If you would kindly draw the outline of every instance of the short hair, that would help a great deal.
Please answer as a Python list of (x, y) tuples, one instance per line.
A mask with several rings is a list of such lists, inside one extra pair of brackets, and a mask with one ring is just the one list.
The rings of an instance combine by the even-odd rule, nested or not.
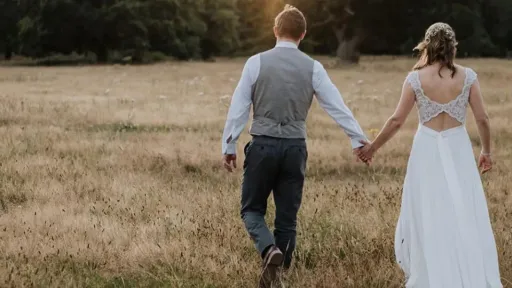
[(283, 37), (289, 37), (295, 40), (299, 40), (305, 31), (307, 26), (306, 19), (302, 12), (294, 6), (288, 4), (284, 6), (284, 10), (279, 13), (275, 19), (275, 27), (277, 28), (277, 32), (278, 36)]

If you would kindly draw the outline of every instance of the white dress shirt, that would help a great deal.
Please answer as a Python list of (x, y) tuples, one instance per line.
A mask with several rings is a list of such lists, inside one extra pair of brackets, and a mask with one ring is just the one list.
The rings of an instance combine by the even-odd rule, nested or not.
[[(249, 58), (244, 66), (241, 78), (234, 92), (229, 109), (222, 139), (222, 150), (223, 154), (236, 154), (236, 144), (239, 137), (248, 122), (252, 103), (252, 87), (258, 79), (260, 68), (260, 53)], [(331, 116), (350, 138), (353, 149), (362, 147), (361, 140), (368, 140), (360, 126), (350, 110), (345, 104), (340, 93), (336, 87), (332, 82), (323, 66), (320, 62), (315, 61), (312, 82), (316, 97), (321, 107)], [(275, 47), (283, 47), (293, 49), (299, 49), (295, 43), (286, 41), (278, 41)]]

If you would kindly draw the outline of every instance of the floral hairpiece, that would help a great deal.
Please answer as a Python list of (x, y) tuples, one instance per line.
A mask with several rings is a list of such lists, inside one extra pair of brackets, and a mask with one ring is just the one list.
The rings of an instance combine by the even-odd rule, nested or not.
[(425, 35), (425, 40), (426, 42), (430, 42), (432, 38), (439, 34), (441, 32), (443, 32), (445, 37), (449, 40), (455, 42), (455, 33), (451, 26), (445, 23), (435, 23), (428, 28)]

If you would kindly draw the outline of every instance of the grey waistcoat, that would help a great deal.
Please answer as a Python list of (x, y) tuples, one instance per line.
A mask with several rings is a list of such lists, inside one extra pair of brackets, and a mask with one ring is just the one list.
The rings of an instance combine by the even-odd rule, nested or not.
[(253, 120), (250, 131), (250, 135), (257, 135), (281, 138), (306, 138), (306, 120), (312, 101), (314, 93), (312, 82), (314, 60), (296, 48), (277, 47), (260, 54), (260, 70), (258, 78), (252, 88)]

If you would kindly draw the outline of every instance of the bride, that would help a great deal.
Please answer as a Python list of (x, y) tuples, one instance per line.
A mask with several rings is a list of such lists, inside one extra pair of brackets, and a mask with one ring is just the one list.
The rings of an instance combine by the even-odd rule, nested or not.
[(357, 153), (362, 160), (367, 161), (399, 130), (416, 102), (419, 114), (420, 124), (414, 139), (404, 184), (401, 209), (395, 236), (395, 250), (398, 263), (406, 275), (406, 287), (423, 288), (501, 288), (497, 251), (483, 188), (468, 134), (465, 128), (466, 112), (468, 104), (473, 111), (482, 145), (478, 163), (482, 173), (488, 172), (492, 167), (490, 140), (490, 128), (476, 73), (471, 69), (454, 64), (457, 43), (453, 29), (445, 23), (436, 23), (427, 29), (424, 41), (416, 47), (421, 53), (420, 59), (406, 79), (398, 106), (375, 140)]

